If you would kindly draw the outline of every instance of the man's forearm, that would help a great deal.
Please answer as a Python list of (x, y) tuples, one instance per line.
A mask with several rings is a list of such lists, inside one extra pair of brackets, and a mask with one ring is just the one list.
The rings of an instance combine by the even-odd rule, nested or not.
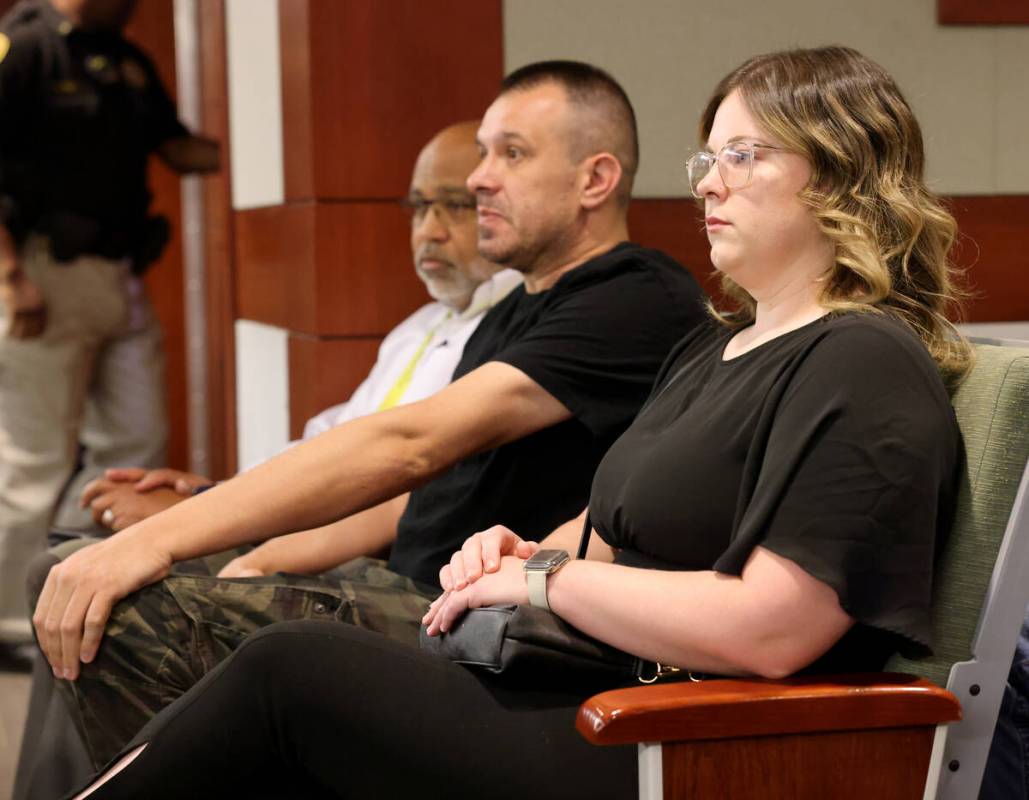
[(265, 574), (280, 572), (317, 575), (358, 557), (376, 555), (391, 545), (395, 539), (399, 519), (407, 503), (408, 494), (398, 497), (321, 528), (290, 534), (272, 539), (242, 558), (248, 565), (258, 569)]
[[(176, 562), (298, 531), (316, 529), (400, 495), (431, 478), (450, 459), (456, 460), (433, 436), (420, 434), (414, 404), (352, 421), (288, 450), (242, 474), (126, 530), (124, 534), (145, 537)], [(441, 461), (428, 457), (427, 452), (439, 453)]]
[(355, 419), (288, 450), (258, 466), (198, 496), (124, 531), (127, 536), (139, 536), (164, 557), (178, 561), (290, 533), (317, 528), (389, 500), (431, 480), (450, 466), (471, 455), (512, 441), (571, 417), (571, 412), (522, 372), (506, 364), (491, 362), (472, 371), (436, 394), (421, 401)]

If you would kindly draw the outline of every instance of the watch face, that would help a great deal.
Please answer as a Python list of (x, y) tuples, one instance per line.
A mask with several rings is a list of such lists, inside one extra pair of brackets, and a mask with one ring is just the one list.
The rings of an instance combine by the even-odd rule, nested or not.
[(528, 570), (549, 572), (555, 570), (566, 562), (570, 560), (569, 554), (564, 550), (549, 549), (539, 551), (530, 557), (525, 563), (524, 568)]

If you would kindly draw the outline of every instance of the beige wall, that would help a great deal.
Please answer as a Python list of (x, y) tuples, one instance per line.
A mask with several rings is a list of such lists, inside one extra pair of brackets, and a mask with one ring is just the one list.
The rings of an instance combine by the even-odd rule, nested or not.
[(1029, 70), (1029, 27), (940, 27), (935, 20), (935, 0), (742, 0), (731, 5), (687, 0), (505, 0), (505, 70), (548, 57), (588, 60), (610, 71), (622, 82), (636, 106), (641, 132), (642, 162), (635, 194), (640, 197), (681, 196), (688, 193), (680, 166), (696, 144), (696, 121), (709, 92), (724, 74), (752, 54), (789, 47), (841, 43), (860, 49), (892, 72), (918, 115), (927, 143), (929, 177), (935, 191), (946, 194), (1029, 194), (1029, 84), (1023, 79)]

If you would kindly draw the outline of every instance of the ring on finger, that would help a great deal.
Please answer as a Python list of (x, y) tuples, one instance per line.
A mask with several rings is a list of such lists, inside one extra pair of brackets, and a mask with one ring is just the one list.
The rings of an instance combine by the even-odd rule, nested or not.
[(101, 516), (101, 523), (108, 527), (112, 527), (115, 520), (115, 516), (113, 511), (109, 508), (104, 510)]

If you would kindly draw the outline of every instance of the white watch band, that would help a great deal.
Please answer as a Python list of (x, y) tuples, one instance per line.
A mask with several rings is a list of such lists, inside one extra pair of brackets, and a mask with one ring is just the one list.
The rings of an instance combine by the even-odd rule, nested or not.
[(547, 579), (550, 573), (542, 570), (527, 570), (526, 577), (529, 605), (542, 608), (549, 611), (550, 608), (547, 597)]

